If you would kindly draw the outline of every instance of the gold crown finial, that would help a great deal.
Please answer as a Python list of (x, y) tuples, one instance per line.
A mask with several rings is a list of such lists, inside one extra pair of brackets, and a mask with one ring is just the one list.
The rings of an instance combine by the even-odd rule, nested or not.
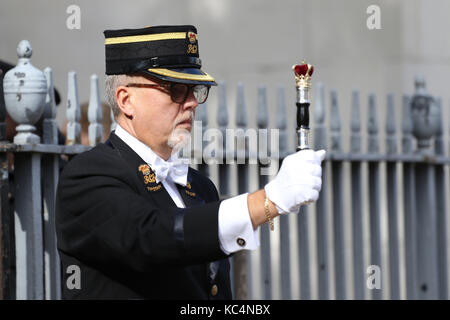
[(304, 59), (300, 65), (294, 65), (292, 68), (295, 74), (296, 82), (296, 86), (298, 87), (302, 87), (309, 88), (310, 86), (310, 82), (312, 74), (313, 74), (314, 68), (312, 65), (306, 63)]

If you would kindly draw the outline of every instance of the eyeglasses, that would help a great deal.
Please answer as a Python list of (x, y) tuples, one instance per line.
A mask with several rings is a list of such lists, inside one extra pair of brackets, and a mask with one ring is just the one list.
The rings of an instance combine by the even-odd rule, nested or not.
[(155, 88), (157, 89), (162, 88), (168, 90), (170, 93), (171, 98), (173, 102), (181, 104), (185, 102), (191, 91), (192, 90), (195, 98), (199, 104), (203, 104), (207, 99), (209, 92), (210, 86), (204, 85), (192, 85), (177, 83), (150, 84), (130, 83), (126, 85), (126, 87), (149, 88)]

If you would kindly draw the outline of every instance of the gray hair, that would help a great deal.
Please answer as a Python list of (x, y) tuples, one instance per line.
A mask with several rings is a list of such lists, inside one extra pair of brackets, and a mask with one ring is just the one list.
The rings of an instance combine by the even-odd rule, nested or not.
[(111, 108), (113, 112), (114, 117), (116, 120), (120, 113), (120, 109), (117, 103), (115, 93), (118, 86), (123, 85), (124, 85), (127, 79), (127, 75), (107, 75), (105, 81), (105, 87), (106, 99)]

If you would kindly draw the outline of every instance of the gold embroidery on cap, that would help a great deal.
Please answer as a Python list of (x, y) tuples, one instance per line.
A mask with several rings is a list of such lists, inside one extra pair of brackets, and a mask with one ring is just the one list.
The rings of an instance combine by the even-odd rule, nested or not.
[(150, 34), (134, 36), (127, 36), (107, 38), (105, 40), (105, 45), (121, 44), (126, 43), (144, 42), (149, 41), (169, 40), (180, 39), (186, 39), (186, 32), (174, 32), (172, 33), (168, 33)]
[(151, 68), (147, 70), (151, 72), (157, 74), (179, 79), (193, 80), (200, 81), (215, 81), (214, 78), (205, 72), (202, 72), (205, 74), (201, 75), (193, 74), (182, 73), (167, 69), (155, 68)]
[(197, 45), (190, 44), (188, 45), (187, 54), (196, 54), (198, 49), (197, 46)]
[(188, 32), (187, 35), (190, 42), (191, 43), (195, 43), (197, 40), (197, 35), (193, 32)]

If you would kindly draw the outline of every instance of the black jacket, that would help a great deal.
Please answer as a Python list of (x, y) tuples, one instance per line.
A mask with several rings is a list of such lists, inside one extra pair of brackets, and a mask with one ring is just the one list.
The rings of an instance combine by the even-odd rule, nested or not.
[[(62, 282), (63, 298), (68, 299), (231, 299), (228, 258), (220, 249), (218, 234), (218, 211), (220, 203), (217, 191), (213, 183), (196, 170), (189, 168), (188, 177), (189, 184), (185, 187), (177, 186), (187, 207), (183, 209), (177, 207), (161, 183), (157, 184), (153, 179), (148, 179), (154, 172), (145, 171), (145, 162), (113, 132), (107, 142), (75, 157), (67, 165), (61, 175), (56, 196), (56, 225), (58, 249), (62, 263)], [(69, 289), (66, 282), (72, 273), (67, 271), (72, 264), (81, 268), (81, 289)], [(214, 297), (211, 289), (215, 284), (218, 289)]]

